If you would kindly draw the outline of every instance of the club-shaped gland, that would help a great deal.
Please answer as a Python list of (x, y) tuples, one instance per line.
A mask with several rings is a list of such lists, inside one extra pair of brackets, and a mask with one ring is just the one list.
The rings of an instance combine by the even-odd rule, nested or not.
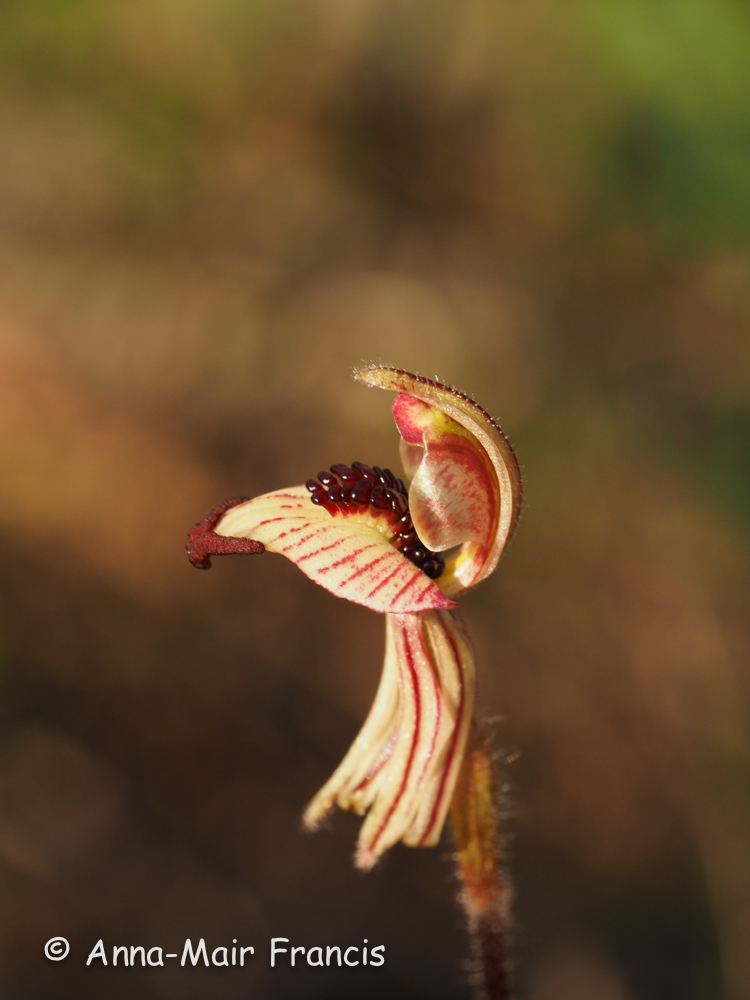
[(311, 478), (305, 484), (313, 504), (325, 507), (333, 517), (339, 512), (344, 514), (358, 512), (369, 507), (376, 516), (386, 511), (392, 511), (394, 518), (392, 542), (404, 556), (417, 566), (431, 579), (437, 579), (446, 567), (442, 556), (426, 548), (415, 531), (409, 513), (408, 491), (403, 481), (395, 476), (389, 469), (368, 466), (360, 462), (354, 462), (349, 466), (338, 464), (331, 466), (329, 471), (320, 472), (316, 479)]

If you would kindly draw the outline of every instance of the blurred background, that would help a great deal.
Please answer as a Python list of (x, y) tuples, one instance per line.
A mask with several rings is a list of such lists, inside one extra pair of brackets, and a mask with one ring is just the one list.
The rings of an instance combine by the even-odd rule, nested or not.
[[(519, 452), (528, 498), (516, 537), (494, 577), (462, 603), (479, 655), (479, 699), (506, 787), (506, 852), (515, 892), (513, 949), (521, 1000), (743, 1000), (750, 997), (750, 760), (747, 734), (750, 559), (750, 9), (740, 0), (180, 0), (5, 0), (0, 9), (0, 940), (0, 992), (4, 998), (330, 998), (468, 1000), (466, 938), (456, 906), (448, 837), (432, 852), (397, 847), (366, 877), (350, 865), (359, 820), (341, 813), (315, 837), (300, 833), (300, 810), (336, 766), (365, 716), (380, 674), (384, 622), (367, 610), (334, 600), (278, 556), (217, 561), (209, 574), (193, 571), (182, 548), (187, 529), (221, 499), (299, 483), (334, 462), (399, 463), (389, 396), (354, 384), (351, 366), (378, 359), (456, 384), (497, 416)], [(256, 961), (246, 970), (86, 969), (95, 942), (180, 948), (185, 937), (256, 946)], [(271, 935), (304, 945), (385, 944), (383, 970), (270, 970), (266, 951)], [(53, 934), (70, 939), (71, 957), (52, 964), (41, 950)]]

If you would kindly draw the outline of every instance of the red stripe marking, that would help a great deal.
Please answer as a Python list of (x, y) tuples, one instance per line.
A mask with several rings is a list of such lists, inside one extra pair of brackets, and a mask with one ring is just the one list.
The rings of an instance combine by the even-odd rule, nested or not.
[(359, 569), (351, 576), (341, 583), (340, 586), (343, 586), (349, 583), (357, 577), (370, 570), (385, 559), (389, 559), (390, 553), (388, 552), (378, 557), (379, 558)]
[(329, 545), (321, 547), (310, 553), (307, 553), (299, 557), (297, 561), (298, 564), (303, 561), (313, 557), (321, 553), (329, 550), (343, 543), (346, 539), (340, 538)]
[(359, 556), (363, 552), (370, 548), (374, 547), (374, 543), (371, 543), (333, 563), (329, 566), (320, 568), (319, 572), (322, 573), (327, 572), (340, 566), (351, 562)]
[[(433, 686), (437, 708), (436, 716), (432, 738), (432, 742), (423, 764), (421, 772), (416, 782), (416, 788), (419, 788), (433, 755), (437, 741), (442, 713), (442, 700), (441, 693), (435, 669), (433, 669), (424, 639), (424, 625), (420, 620), (419, 625), (419, 639), (423, 654), (427, 662), (429, 671)], [(432, 822), (432, 814), (430, 818)]]
[(379, 840), (405, 791), (418, 739), (419, 728), (421, 723), (421, 705), (420, 694), (413, 660), (413, 656), (405, 630), (402, 633), (408, 668), (414, 697), (415, 709), (414, 728), (411, 745), (402, 780), (400, 787), (390, 806), (388, 811), (370, 844), (370, 850), (374, 851)]
[(282, 555), (288, 552), (305, 544), (315, 537), (319, 533), (320, 529), (318, 529), (289, 545), (282, 547), (281, 551)]
[(408, 568), (403, 562), (399, 561), (395, 569), (378, 583), (376, 587), (368, 593), (367, 598), (371, 597), (379, 590), (383, 587), (396, 575), (403, 570)]
[[(439, 589), (431, 580), (421, 593), (417, 596), (416, 601), (421, 603), (428, 594), (432, 591), (432, 602), (429, 606), (430, 608), (438, 610), (448, 610), (459, 606), (452, 600), (450, 605), (446, 607), (446, 605), (436, 603), (437, 599), (437, 596), (434, 591), (436, 588), (439, 592)], [(447, 596), (440, 592), (443, 597)], [(447, 600), (451, 600), (449, 597)]]
[(398, 592), (392, 599), (390, 604), (391, 610), (403, 593), (411, 587), (415, 586), (419, 579), (423, 574), (417, 569), (411, 579)]
[[(292, 550), (305, 544), (325, 530), (324, 528), (316, 527), (312, 532), (288, 545), (284, 546), (280, 551), (284, 554)], [(296, 532), (303, 531), (311, 526), (309, 522), (304, 525), (282, 535), (277, 536), (277, 540), (287, 534), (292, 534)]]
[(444, 627), (445, 634), (451, 646), (457, 667), (460, 684), (460, 699), (456, 717), (455, 726), (447, 754), (442, 777), (427, 827), (421, 841), (423, 845), (433, 830), (445, 790), (446, 784), (453, 760), (461, 727), (465, 705), (465, 681), (461, 658), (453, 637), (448, 630)]
[(420, 619), (419, 639), (425, 658), (430, 666), (430, 676), (432, 680), (435, 693), (437, 708), (435, 727), (432, 744), (423, 769), (423, 774), (434, 752), (441, 718), (443, 701), (436, 671), (432, 666), (430, 658), (424, 638), (424, 624)]
[[(290, 529), (281, 533), (276, 536), (275, 541), (277, 541), (286, 536), (290, 534), (293, 534), (304, 530), (310, 526), (310, 521), (302, 525)], [(317, 528), (316, 532), (322, 529)]]

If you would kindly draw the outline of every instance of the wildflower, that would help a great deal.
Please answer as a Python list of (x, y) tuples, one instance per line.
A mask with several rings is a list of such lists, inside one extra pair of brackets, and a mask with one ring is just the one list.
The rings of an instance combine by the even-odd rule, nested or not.
[(416, 847), (437, 844), (461, 771), (473, 717), (475, 668), (472, 647), (456, 614), (456, 596), (490, 575), (515, 526), (520, 506), (520, 474), (509, 443), (493, 419), (468, 397), (439, 383), (392, 368), (370, 367), (355, 373), (361, 383), (397, 391), (392, 413), (401, 436), (401, 458), (409, 485), (388, 470), (359, 463), (335, 465), (305, 484), (247, 500), (240, 497), (223, 503), (190, 531), (187, 546), (192, 564), (207, 569), (212, 555), (277, 551), (291, 560), (309, 577), (333, 593), (386, 615), (386, 654), (381, 682), (368, 718), (338, 769), (310, 803), (303, 817), (307, 826), (315, 829), (334, 805), (366, 815), (360, 834), (355, 864), (366, 870), (397, 840)]

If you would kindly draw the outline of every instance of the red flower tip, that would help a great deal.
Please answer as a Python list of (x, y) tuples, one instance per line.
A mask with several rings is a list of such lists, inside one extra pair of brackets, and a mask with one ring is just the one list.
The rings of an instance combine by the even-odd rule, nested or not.
[(227, 510), (246, 502), (248, 498), (242, 497), (235, 497), (225, 501), (213, 509), (207, 516), (192, 527), (187, 536), (186, 547), (191, 564), (197, 569), (210, 569), (212, 555), (244, 554), (260, 554), (266, 550), (263, 544), (252, 539), (217, 535), (213, 530)]

